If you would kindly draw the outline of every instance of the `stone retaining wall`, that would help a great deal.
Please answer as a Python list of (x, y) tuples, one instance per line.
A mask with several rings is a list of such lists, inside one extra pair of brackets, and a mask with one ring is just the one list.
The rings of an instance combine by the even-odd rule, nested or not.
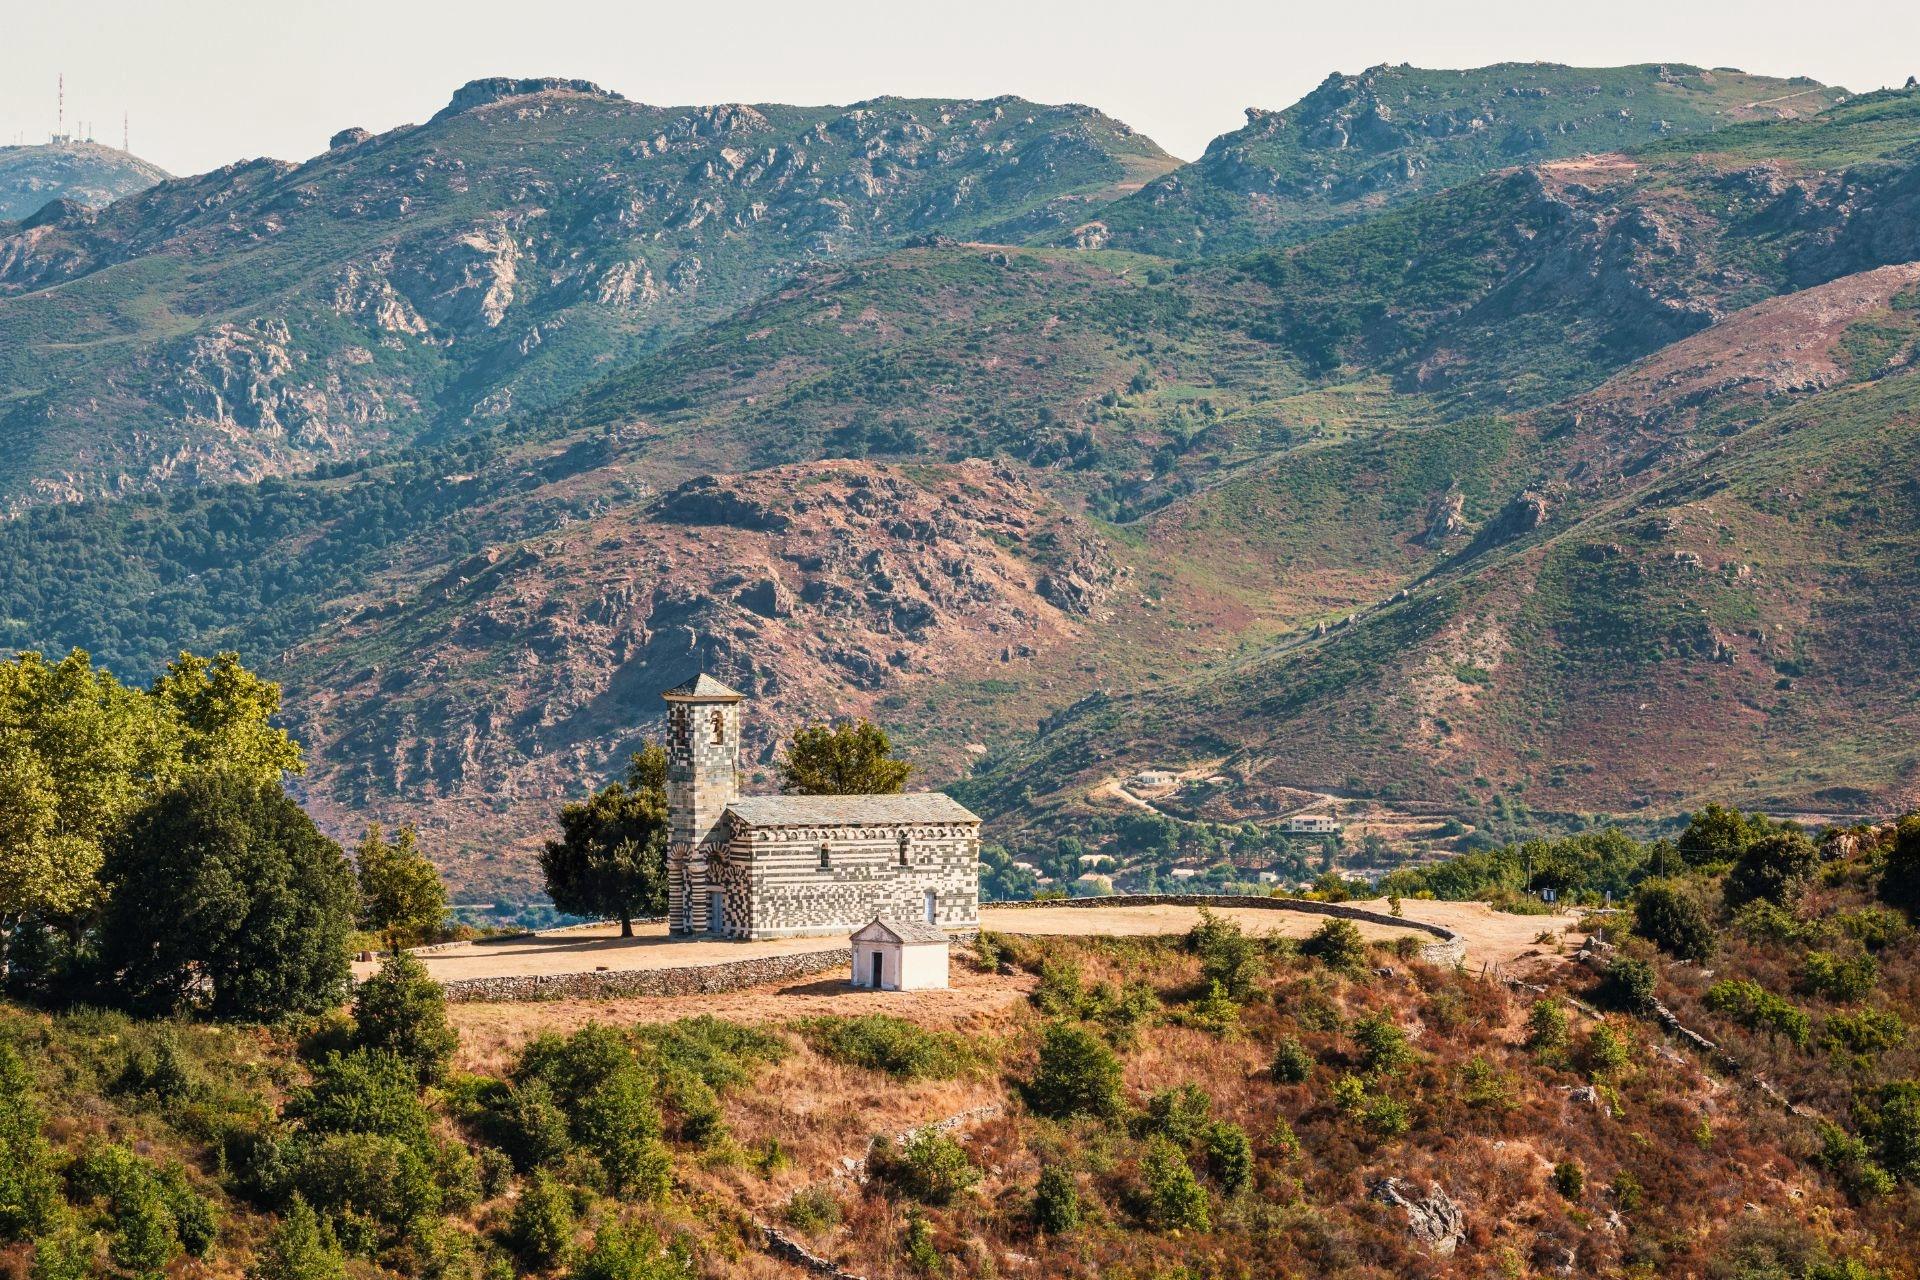
[(1299, 899), (1233, 895), (1197, 894), (1135, 894), (1033, 901), (983, 903), (991, 909), (1065, 907), (1091, 909), (1114, 907), (1171, 905), (1289, 911), (1335, 917), (1424, 932), (1441, 940), (1421, 946), (1421, 958), (1431, 964), (1451, 966), (1465, 962), (1465, 940), (1456, 932), (1441, 925), (1356, 906)]
[(827, 950), (664, 968), (452, 979), (441, 984), (449, 1002), (535, 1001), (568, 998), (613, 998), (631, 996), (664, 996), (716, 993), (835, 970), (851, 973), (851, 947), (841, 947)]

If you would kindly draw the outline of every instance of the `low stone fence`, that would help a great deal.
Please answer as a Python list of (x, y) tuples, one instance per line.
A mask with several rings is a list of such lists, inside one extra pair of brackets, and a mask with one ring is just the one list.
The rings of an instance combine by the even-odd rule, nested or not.
[(1298, 899), (1234, 895), (1196, 894), (1138, 894), (981, 904), (994, 909), (1064, 907), (1090, 909), (1118, 907), (1166, 905), (1288, 911), (1347, 919), (1424, 932), (1441, 940), (1421, 946), (1421, 960), (1446, 967), (1465, 963), (1465, 945), (1462, 936), (1445, 926), (1342, 903), (1332, 903)]
[(567, 998), (613, 998), (631, 996), (666, 996), (717, 993), (835, 970), (851, 972), (851, 947), (843, 946), (826, 950), (661, 968), (452, 979), (441, 983), (448, 1002), (497, 1002), (549, 1000)]

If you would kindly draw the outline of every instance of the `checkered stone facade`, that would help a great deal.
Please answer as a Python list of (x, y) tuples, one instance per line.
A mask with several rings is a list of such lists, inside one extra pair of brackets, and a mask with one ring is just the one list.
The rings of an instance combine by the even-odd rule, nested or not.
[(741, 695), (704, 676), (668, 693), (669, 921), (672, 932), (755, 939), (848, 933), (877, 916), (904, 921), (929, 921), (951, 931), (978, 927), (979, 819), (943, 794), (817, 797), (741, 797), (737, 786)]

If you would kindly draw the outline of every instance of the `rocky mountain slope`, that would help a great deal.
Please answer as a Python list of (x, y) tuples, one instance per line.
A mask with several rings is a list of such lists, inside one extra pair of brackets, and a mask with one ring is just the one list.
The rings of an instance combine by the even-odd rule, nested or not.
[(73, 142), (60, 144), (0, 146), (0, 223), (26, 220), (57, 200), (95, 209), (164, 181), (170, 177), (164, 170), (125, 151), (92, 142)]
[(1633, 148), (1661, 138), (1706, 132), (1741, 121), (1811, 115), (1845, 98), (1845, 92), (1801, 77), (1790, 80), (1673, 64), (1587, 69), (1533, 62), (1449, 71), (1380, 64), (1357, 75), (1331, 74), (1317, 89), (1284, 111), (1248, 108), (1245, 126), (1213, 140), (1202, 158), (1149, 184), (1070, 232), (1074, 241), (1179, 256), (1238, 251), (1269, 243), (1298, 241), (1337, 225), (1360, 221), (1398, 202), (1507, 166)]
[(0, 426), (10, 446), (0, 472), (0, 496), (10, 505), (193, 481), (278, 475), (553, 405), (590, 383), (621, 359), (737, 308), (811, 262), (843, 259), (932, 234), (1020, 239), (1079, 219), (1086, 202), (1107, 200), (1177, 163), (1149, 141), (1088, 107), (1048, 107), (1009, 98), (981, 102), (881, 99), (847, 108), (642, 106), (583, 82), (495, 80), (466, 85), (434, 120), (376, 137), (344, 129), (327, 152), (299, 166), (264, 159), (161, 185), (106, 211), (59, 207), (0, 234)]
[[(233, 645), (285, 681), (298, 730), (315, 745), (307, 798), (342, 832), (371, 815), (427, 822), (462, 891), (527, 890), (526, 850), (558, 799), (607, 775), (656, 718), (656, 691), (702, 663), (757, 693), (758, 750), (808, 715), (859, 712), (887, 722), (938, 784), (959, 778), (999, 833), (1085, 828), (1099, 783), (1150, 763), (1186, 765), (1213, 779), (1181, 804), (1206, 820), (1273, 816), (1324, 790), (1416, 800), (1473, 818), (1497, 806), (1663, 813), (1713, 798), (1851, 812), (1894, 805), (1915, 787), (1910, 690), (1920, 665), (1898, 622), (1914, 601), (1914, 267), (1920, 252), (1920, 93), (1888, 93), (1607, 157), (1548, 161), (1478, 176), (1297, 245), (1201, 259), (881, 234), (733, 290), (698, 288), (608, 343), (591, 385), (552, 402), (388, 435), (385, 449), (288, 478), (153, 486), (73, 503), (31, 505), (0, 526), (0, 639), (17, 646), (87, 645), (127, 676), (155, 671), (178, 645)], [(89, 287), (178, 271), (124, 210), (163, 201), (187, 238), (228, 234), (202, 180), (171, 184), (35, 242), (72, 247), (71, 281), (14, 302), (81, 307)], [(625, 129), (633, 106), (578, 88), (548, 88), (461, 110), (421, 129)], [(410, 392), (424, 402), (465, 342), (429, 325)], [(290, 175), (258, 166), (220, 180), (254, 207)], [(404, 144), (405, 134), (346, 143), (315, 175)], [(346, 215), (318, 202), (284, 229), (325, 228)], [(1049, 184), (1035, 200), (1010, 187), (995, 209), (1056, 206)], [(560, 290), (570, 326), (602, 305)], [(538, 311), (551, 272), (507, 305)], [(758, 253), (730, 234), (703, 253)]]

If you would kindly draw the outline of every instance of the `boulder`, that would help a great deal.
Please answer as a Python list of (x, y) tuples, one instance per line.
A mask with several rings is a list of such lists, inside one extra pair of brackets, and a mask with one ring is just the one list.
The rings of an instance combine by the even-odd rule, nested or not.
[(1467, 1233), (1464, 1213), (1438, 1184), (1430, 1182), (1426, 1196), (1419, 1195), (1413, 1184), (1400, 1178), (1389, 1176), (1374, 1181), (1370, 1187), (1370, 1194), (1376, 1201), (1406, 1210), (1410, 1235), (1429, 1246), (1435, 1256), (1450, 1256)]

